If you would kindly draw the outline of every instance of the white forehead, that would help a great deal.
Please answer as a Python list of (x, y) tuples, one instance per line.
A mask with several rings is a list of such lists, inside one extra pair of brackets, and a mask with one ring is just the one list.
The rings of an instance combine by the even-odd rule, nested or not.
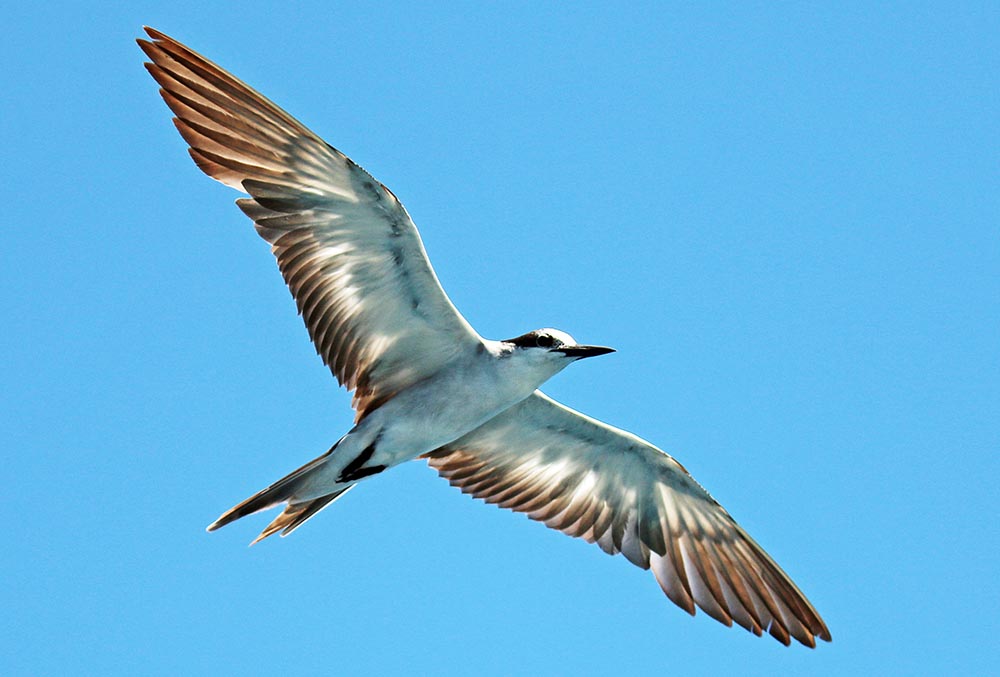
[(538, 333), (548, 334), (560, 342), (564, 345), (573, 346), (577, 345), (575, 339), (565, 332), (552, 328), (545, 328), (538, 330)]

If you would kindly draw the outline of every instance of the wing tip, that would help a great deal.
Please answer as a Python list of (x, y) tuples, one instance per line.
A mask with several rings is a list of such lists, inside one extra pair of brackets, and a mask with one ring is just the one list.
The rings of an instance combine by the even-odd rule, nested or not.
[[(147, 49), (142, 45), (147, 45), (154, 48), (156, 47), (156, 43), (173, 43), (177, 42), (165, 34), (152, 27), (147, 25), (143, 25), (142, 29), (146, 36), (135, 39), (144, 50)], [(147, 37), (152, 40), (146, 40)]]

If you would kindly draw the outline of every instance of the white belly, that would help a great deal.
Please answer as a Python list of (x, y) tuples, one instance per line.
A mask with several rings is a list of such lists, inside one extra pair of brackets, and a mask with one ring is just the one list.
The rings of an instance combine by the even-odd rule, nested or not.
[(411, 460), (456, 440), (530, 395), (543, 382), (557, 370), (526, 367), (522, 361), (498, 359), (491, 353), (480, 353), (456, 362), (429, 379), (397, 394), (376, 410), (371, 412), (339, 442), (330, 458), (310, 476), (296, 495), (302, 499), (325, 495), (344, 484), (377, 474), (404, 461)]
[(400, 456), (399, 461), (411, 459), (451, 442), (476, 428), (530, 394), (535, 389), (513, 388), (494, 379), (480, 379), (476, 382), (460, 378), (439, 378), (403, 392), (372, 414), (381, 430), (381, 438), (378, 444), (379, 453)]

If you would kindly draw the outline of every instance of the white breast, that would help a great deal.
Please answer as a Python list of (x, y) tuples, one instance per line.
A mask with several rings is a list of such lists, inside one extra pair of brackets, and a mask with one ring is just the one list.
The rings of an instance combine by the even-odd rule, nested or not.
[(533, 393), (537, 387), (558, 370), (544, 365), (530, 364), (519, 355), (501, 357), (489, 345), (486, 350), (453, 362), (432, 377), (400, 393), (371, 415), (383, 432), (379, 446), (381, 451), (407, 458), (414, 458), (457, 439)]

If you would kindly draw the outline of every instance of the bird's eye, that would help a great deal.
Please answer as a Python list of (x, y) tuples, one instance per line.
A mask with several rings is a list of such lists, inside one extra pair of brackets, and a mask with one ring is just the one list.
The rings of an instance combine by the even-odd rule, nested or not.
[(536, 337), (535, 343), (537, 347), (547, 349), (553, 347), (554, 343), (553, 337), (548, 335), (540, 335)]

